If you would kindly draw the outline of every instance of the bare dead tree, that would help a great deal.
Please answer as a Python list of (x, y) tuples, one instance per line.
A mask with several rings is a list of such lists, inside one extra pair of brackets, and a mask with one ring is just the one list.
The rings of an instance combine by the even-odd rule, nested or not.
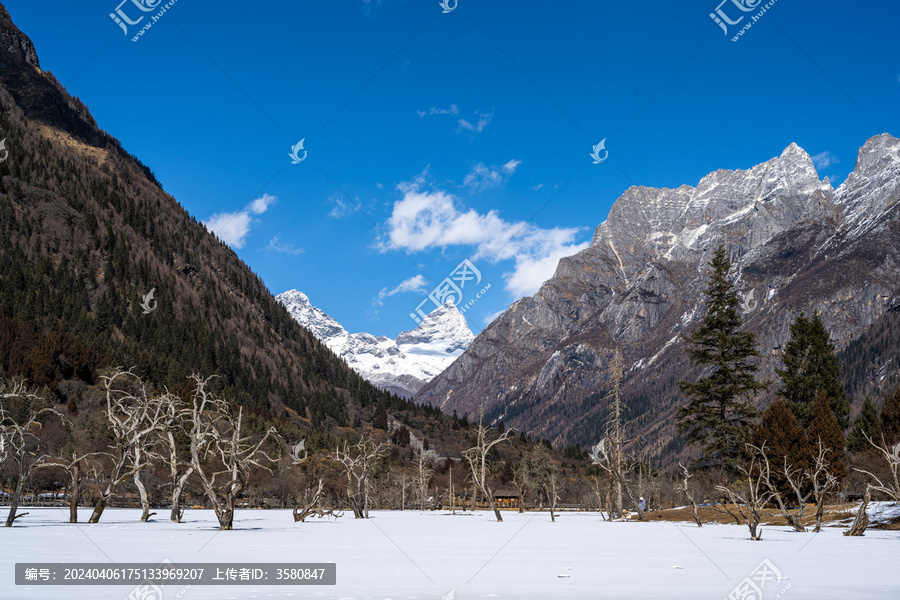
[(420, 506), (420, 510), (425, 510), (428, 497), (428, 485), (435, 471), (429, 465), (424, 456), (424, 453), (420, 453), (415, 478), (415, 483)]
[[(623, 458), (624, 435), (622, 426), (623, 412), (620, 389), (623, 376), (623, 369), (621, 353), (617, 346), (609, 367), (609, 372), (612, 383), (612, 404), (609, 418), (606, 424), (606, 439), (610, 440), (608, 454), (605, 458), (606, 468), (611, 474), (614, 469), (614, 481), (616, 488), (616, 518), (623, 518), (623, 487), (625, 480)], [(593, 459), (603, 441), (594, 449)], [(643, 519), (643, 512), (639, 511), (640, 518)]]
[[(309, 516), (314, 515), (321, 517), (328, 515), (339, 517), (341, 513), (335, 513), (333, 509), (325, 510), (320, 505), (323, 496), (324, 486), (324, 477), (318, 476), (316, 489), (310, 498), (308, 492), (301, 505), (294, 506), (293, 513), (294, 522), (304, 522)], [(305, 450), (305, 439), (292, 447), (290, 457), (292, 465), (297, 466), (303, 465), (309, 457), (308, 451)]]
[(476, 429), (476, 445), (462, 453), (469, 463), (470, 471), (473, 482), (473, 511), (477, 492), (480, 491), (486, 499), (498, 522), (502, 522), (502, 516), (494, 501), (492, 489), (488, 484), (487, 475), (489, 467), (487, 457), (490, 451), (497, 445), (507, 440), (514, 430), (510, 428), (506, 430), (493, 440), (488, 441), (488, 434), (492, 431), (490, 427), (483, 424), (483, 415)]
[[(158, 402), (153, 402), (148, 397), (139, 377), (128, 371), (117, 369), (113, 374), (102, 377), (107, 402), (105, 413), (113, 439), (110, 446), (112, 461), (107, 485), (100, 495), (89, 520), (90, 524), (98, 522), (116, 487), (142, 467), (144, 455), (136, 462), (135, 451), (139, 446), (145, 448), (149, 436), (157, 429), (162, 418), (162, 405)], [(114, 386), (122, 379), (134, 379), (133, 384), (140, 389), (137, 395), (122, 389), (118, 389)]]
[(604, 512), (604, 507), (608, 507), (610, 503), (610, 479), (602, 472), (590, 475), (590, 479), (593, 485), (593, 492), (597, 500), (598, 508), (601, 518), (605, 521), (612, 519), (612, 514), (610, 510), (608, 516)]
[[(10, 384), (0, 382), (0, 464), (11, 458), (15, 463), (16, 481), (5, 526), (12, 527), (15, 520), (27, 514), (17, 512), (24, 487), (31, 476), (38, 469), (53, 466), (52, 457), (42, 452), (42, 444), (36, 433), (42, 426), (41, 420), (46, 416), (52, 415), (60, 418), (64, 417), (51, 408), (43, 406), (44, 400), (36, 393), (26, 388), (24, 380)], [(8, 403), (16, 406), (7, 406)]]
[(884, 481), (870, 471), (859, 469), (854, 470), (869, 476), (874, 483), (868, 483), (863, 501), (858, 510), (854, 522), (851, 527), (844, 535), (853, 536), (859, 536), (863, 535), (868, 525), (869, 520), (866, 511), (873, 490), (882, 493), (895, 502), (900, 502), (900, 442), (892, 447), (888, 446), (883, 438), (880, 446), (866, 436), (869, 443), (877, 450), (887, 463), (890, 479)]
[(191, 405), (182, 414), (182, 419), (189, 419), (185, 426), (190, 439), (191, 465), (198, 476), (209, 501), (215, 512), (221, 530), (233, 530), (235, 504), (242, 491), (246, 488), (253, 468), (259, 468), (272, 473), (270, 466), (276, 460), (263, 449), (269, 441), (278, 437), (277, 431), (271, 426), (257, 442), (243, 433), (243, 409), (239, 407), (236, 416), (229, 403), (206, 389), (211, 378), (204, 379), (195, 373), (191, 378), (195, 384)]
[(151, 444), (153, 442), (148, 437), (145, 443), (139, 443), (135, 445), (133, 452), (132, 473), (133, 471), (133, 481), (138, 491), (142, 512), (141, 521), (144, 522), (148, 521), (150, 517), (157, 513), (150, 513), (150, 505), (149, 498), (146, 487), (141, 477), (141, 473), (144, 468), (152, 464), (153, 461), (162, 460), (162, 456), (154, 450)]
[(766, 463), (766, 475), (765, 482), (771, 494), (771, 498), (775, 500), (781, 514), (785, 518), (786, 522), (798, 532), (807, 532), (802, 523), (806, 503), (809, 499), (812, 493), (811, 489), (804, 491), (804, 478), (802, 473), (794, 470), (788, 462), (787, 457), (784, 458), (783, 476), (795, 495), (797, 507), (792, 510), (787, 505), (778, 488), (771, 480), (771, 470), (768, 463), (768, 459), (763, 451), (762, 458)]
[(869, 523), (869, 518), (867, 512), (867, 507), (871, 500), (871, 485), (867, 485), (864, 497), (858, 510), (853, 522), (848, 530), (842, 533), (845, 536), (854, 536), (852, 537), (862, 536), (867, 528)]
[(371, 478), (376, 467), (387, 454), (387, 446), (382, 443), (376, 444), (363, 436), (356, 444), (352, 446), (345, 442), (344, 447), (335, 449), (333, 456), (334, 460), (341, 465), (342, 471), (347, 480), (347, 492), (350, 505), (356, 519), (368, 518), (369, 500), (371, 485)]
[(768, 460), (765, 456), (764, 446), (758, 447), (751, 444), (745, 444), (752, 453), (748, 463), (737, 467), (742, 476), (741, 480), (730, 486), (716, 486), (716, 490), (725, 494), (737, 509), (749, 528), (751, 540), (757, 541), (762, 539), (759, 529), (761, 518), (761, 511), (771, 499), (772, 493), (766, 482), (770, 475), (770, 468)]
[(524, 500), (526, 491), (531, 484), (529, 477), (529, 468), (528, 461), (523, 458), (513, 470), (513, 484), (517, 490), (518, 510), (519, 514), (524, 512)]
[(189, 410), (184, 401), (178, 396), (167, 391), (159, 399), (163, 414), (156, 431), (162, 447), (160, 453), (166, 454), (172, 488), (171, 495), (170, 522), (181, 523), (184, 513), (181, 500), (187, 482), (194, 471), (191, 461), (183, 459), (180, 454), (180, 448), (176, 438), (176, 434), (186, 433), (184, 429), (185, 418), (188, 414)]
[(883, 481), (874, 474), (869, 471), (860, 469), (854, 469), (859, 472), (868, 475), (875, 483), (870, 484), (870, 488), (885, 495), (895, 502), (900, 502), (900, 442), (891, 448), (882, 439), (882, 444), (880, 445), (867, 438), (871, 446), (875, 448), (887, 463), (890, 479)]
[(102, 456), (109, 457), (109, 453), (100, 453), (96, 452), (79, 455), (73, 450), (70, 457), (56, 457), (47, 465), (60, 468), (66, 472), (69, 477), (69, 523), (78, 523), (78, 505), (81, 493), (80, 487), (85, 461), (96, 456)]
[(818, 452), (813, 458), (813, 464), (806, 474), (812, 485), (812, 491), (813, 497), (816, 503), (816, 521), (814, 532), (820, 532), (824, 513), (825, 499), (830, 492), (838, 487), (839, 483), (838, 479), (831, 473), (830, 464), (826, 457), (828, 450), (820, 439), (818, 442)]
[(319, 504), (324, 487), (324, 480), (320, 478), (317, 483), (317, 488), (312, 497), (305, 500), (303, 504), (294, 508), (293, 511), (293, 517), (295, 522), (305, 522), (305, 519), (312, 514), (320, 513)]
[[(618, 494), (621, 489), (626, 493), (641, 521), (644, 517), (644, 512), (640, 504), (639, 495), (634, 492), (631, 482), (627, 475), (639, 462), (624, 455), (620, 447), (614, 443), (610, 445), (606, 444), (609, 438), (605, 438), (591, 449), (590, 456), (593, 463), (609, 474), (616, 486), (617, 494), (617, 508), (620, 507)], [(618, 513), (620, 519), (623, 513)]]
[(544, 446), (540, 445), (525, 458), (528, 480), (534, 483), (546, 499), (550, 510), (551, 521), (555, 523), (555, 509), (559, 496), (560, 478), (558, 465), (554, 462), (550, 453)]
[(689, 472), (688, 468), (681, 464), (679, 464), (681, 472), (681, 483), (675, 485), (675, 490), (682, 493), (691, 504), (693, 517), (697, 525), (702, 528), (703, 525), (699, 515), (697, 504), (689, 487), (689, 480), (693, 475)]

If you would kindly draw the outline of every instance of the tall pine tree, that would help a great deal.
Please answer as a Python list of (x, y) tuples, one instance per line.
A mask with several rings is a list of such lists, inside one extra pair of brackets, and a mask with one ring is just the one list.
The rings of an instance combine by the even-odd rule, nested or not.
[(802, 473), (809, 467), (810, 448), (805, 431), (793, 414), (782, 400), (777, 399), (762, 413), (762, 421), (755, 427), (750, 439), (754, 445), (761, 448), (765, 445), (765, 452), (772, 468), (772, 482), (784, 497), (792, 497), (792, 491), (784, 473), (785, 463), (795, 471)]
[(812, 456), (817, 456), (819, 447), (818, 445), (821, 440), (823, 448), (827, 450), (825, 457), (829, 464), (828, 471), (839, 480), (847, 476), (848, 472), (845, 460), (845, 439), (837, 419), (830, 406), (825, 391), (819, 393), (816, 403), (813, 418), (807, 433)]
[(856, 452), (865, 450), (870, 447), (867, 437), (875, 442), (880, 425), (878, 413), (874, 404), (870, 398), (866, 397), (865, 401), (859, 414), (854, 421), (850, 431), (847, 437), (847, 446), (850, 451)]
[(724, 247), (720, 245), (709, 264), (712, 270), (706, 293), (706, 313), (702, 320), (701, 325), (682, 338), (688, 343), (687, 353), (693, 365), (702, 368), (706, 374), (695, 382), (679, 381), (679, 387), (690, 401), (678, 410), (678, 426), (690, 444), (702, 445), (703, 459), (708, 467), (719, 464), (731, 468), (742, 453), (747, 428), (756, 413), (751, 401), (757, 392), (766, 388), (769, 384), (756, 379), (757, 367), (751, 360), (759, 356), (753, 333), (740, 331), (742, 320), (738, 307), (739, 303), (736, 290), (730, 279), (731, 265)]
[(820, 392), (824, 392), (842, 430), (848, 428), (850, 404), (841, 381), (841, 376), (834, 346), (830, 341), (830, 336), (817, 312), (810, 319), (801, 312), (791, 326), (791, 339), (786, 345), (782, 359), (785, 365), (785, 369), (776, 369), (783, 382), (783, 387), (778, 392), (778, 396), (784, 399), (789, 407), (804, 427), (808, 428), (813, 418), (816, 400)]
[(900, 387), (894, 393), (887, 396), (880, 416), (881, 432), (885, 442), (890, 448), (900, 442)]

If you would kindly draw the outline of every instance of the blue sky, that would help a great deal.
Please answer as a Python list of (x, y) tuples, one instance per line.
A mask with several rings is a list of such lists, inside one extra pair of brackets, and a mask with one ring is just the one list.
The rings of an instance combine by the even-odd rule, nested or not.
[[(465, 314), (474, 332), (517, 298), (534, 293), (561, 257), (585, 246), (617, 197), (633, 184), (677, 188), (720, 168), (747, 168), (776, 156), (793, 141), (817, 157), (820, 174), (840, 183), (853, 168), (857, 151), (867, 138), (886, 131), (900, 137), (900, 51), (895, 41), (900, 4), (874, 1), (801, 3), (779, 0), (735, 42), (730, 39), (763, 8), (760, 0), (607, 2), (572, 0), (565, 2), (459, 0), (455, 10), (444, 14), (437, 0), (359, 0), (239, 2), (179, 0), (134, 43), (130, 40), (155, 12), (140, 12), (132, 2), (163, 6), (160, 0), (83, 0), (79, 2), (4, 1), (16, 24), (34, 40), (42, 65), (88, 105), (99, 124), (152, 169), (166, 190), (235, 249), (276, 294), (297, 287), (350, 330), (393, 336), (416, 325), (410, 314), (466, 258), (481, 274), (481, 282), (466, 281), (464, 302), (490, 283), (490, 287)], [(147, 15), (126, 34), (109, 16), (118, 6), (131, 21)], [(745, 17), (725, 34), (710, 16), (718, 8), (732, 21)], [(607, 160), (593, 165), (591, 147), (606, 138)], [(303, 138), (306, 160), (293, 165), (288, 153)]]

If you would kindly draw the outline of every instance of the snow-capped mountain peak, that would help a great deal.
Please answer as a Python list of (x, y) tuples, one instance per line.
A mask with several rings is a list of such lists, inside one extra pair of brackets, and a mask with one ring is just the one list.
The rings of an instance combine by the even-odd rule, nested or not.
[(322, 310), (312, 305), (305, 294), (297, 290), (290, 290), (277, 296), (278, 300), (286, 307), (290, 315), (299, 323), (323, 341), (347, 333), (339, 323)]
[(474, 338), (474, 334), (470, 330), (464, 317), (452, 302), (448, 302), (427, 315), (415, 329), (403, 332), (395, 339), (398, 345), (440, 344), (446, 352), (451, 353), (465, 349)]
[(310, 331), (335, 353), (345, 359), (350, 366), (368, 380), (379, 387), (403, 396), (412, 396), (416, 391), (451, 364), (468, 346), (475, 337), (469, 328), (463, 316), (451, 301), (428, 314), (413, 330), (402, 332), (395, 341), (385, 336), (377, 337), (365, 332), (350, 334), (334, 319), (320, 309), (312, 305), (308, 297), (296, 289), (276, 296), (295, 320)]

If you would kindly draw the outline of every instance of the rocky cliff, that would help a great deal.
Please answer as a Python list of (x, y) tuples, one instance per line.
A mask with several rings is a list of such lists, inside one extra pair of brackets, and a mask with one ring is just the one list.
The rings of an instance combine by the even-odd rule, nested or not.
[[(838, 189), (819, 177), (809, 155), (794, 143), (779, 156), (748, 170), (720, 170), (704, 177), (697, 185), (670, 189), (631, 187), (615, 202), (606, 221), (596, 228), (590, 248), (560, 261), (556, 272), (533, 297), (520, 299), (481, 333), (457, 361), (420, 391), (416, 399), (462, 413), (476, 414), (482, 404), (489, 418), (551, 438), (556, 444), (595, 443), (602, 434), (606, 411), (607, 365), (612, 349), (620, 346), (625, 358), (626, 375), (623, 388), (629, 409), (629, 428), (641, 438), (635, 443), (657, 455), (680, 449), (674, 425), (674, 409), (683, 401), (675, 383), (691, 373), (680, 336), (698, 323), (708, 273), (706, 264), (718, 244), (725, 244), (735, 266), (734, 279), (743, 295), (746, 327), (756, 332), (763, 357), (763, 372), (771, 374), (789, 334), (789, 325), (800, 311), (819, 311), (839, 349), (845, 349), (900, 302), (900, 141), (886, 133), (868, 140), (860, 150), (855, 170)], [(882, 387), (897, 381), (897, 364), (892, 365)], [(863, 374), (879, 366), (868, 364), (858, 369)], [(893, 359), (884, 353), (868, 362)]]

